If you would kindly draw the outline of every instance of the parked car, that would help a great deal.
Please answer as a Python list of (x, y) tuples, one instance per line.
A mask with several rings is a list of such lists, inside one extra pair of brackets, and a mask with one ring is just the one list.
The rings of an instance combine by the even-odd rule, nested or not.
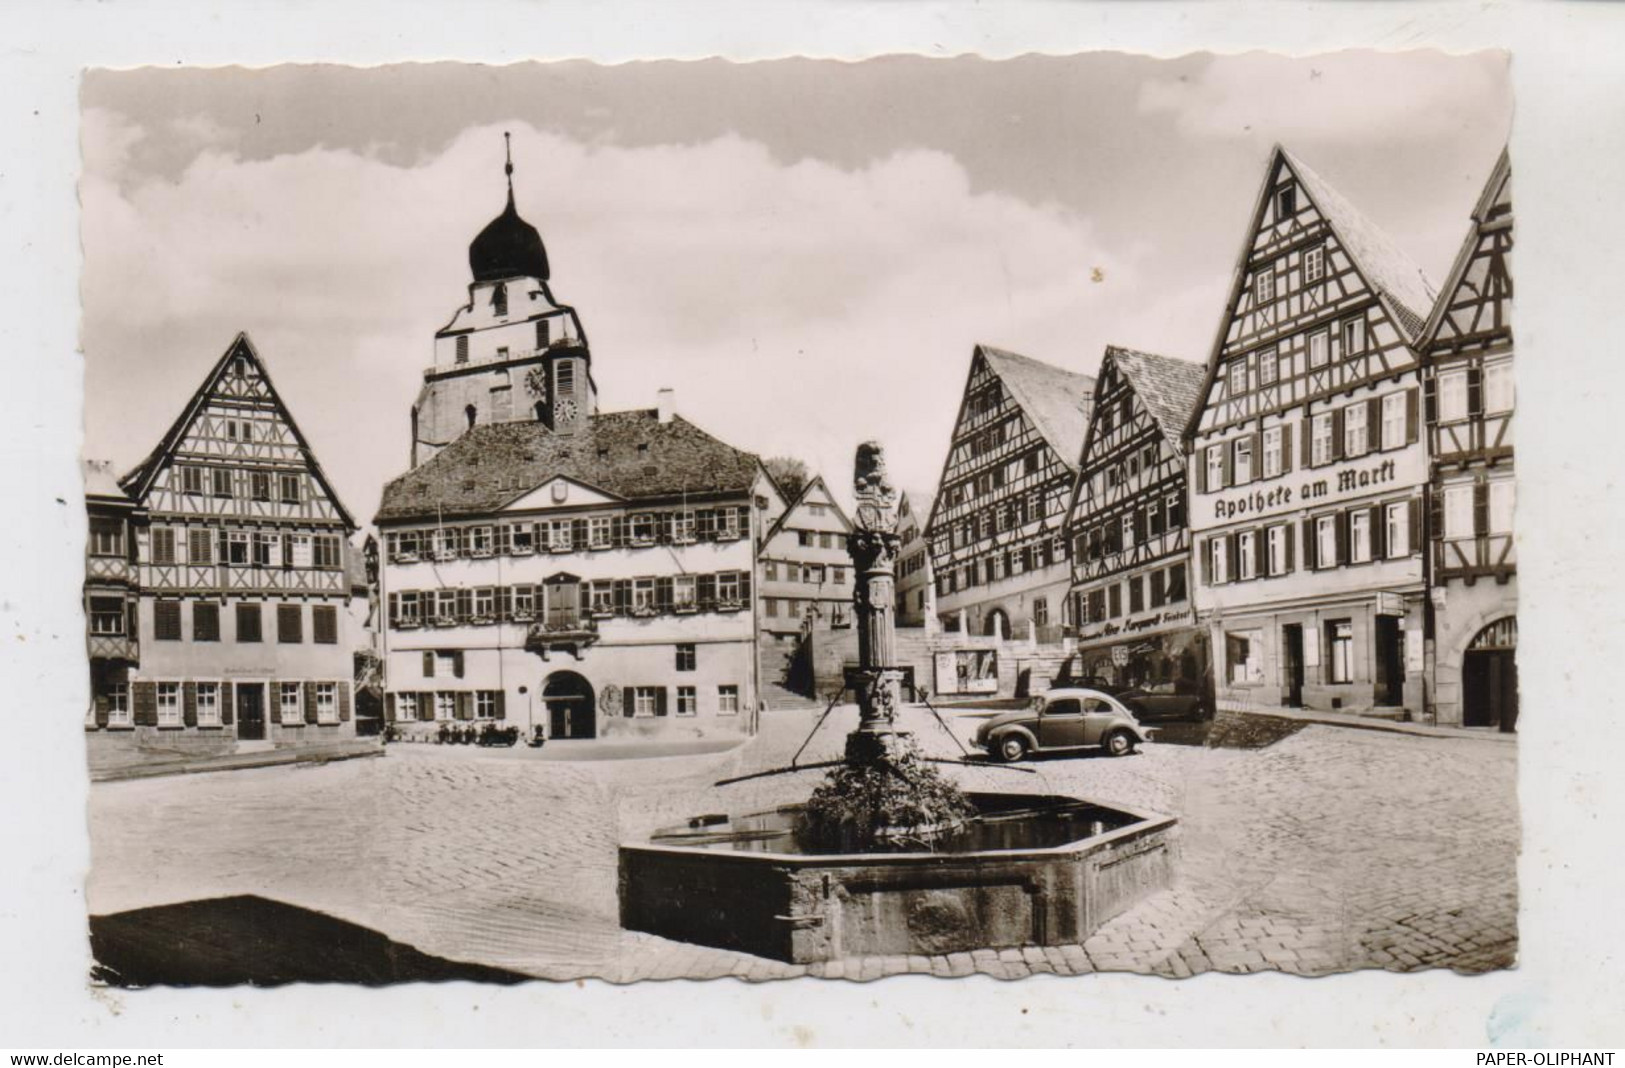
[(1210, 715), (1211, 711), (1198, 683), (1186, 680), (1148, 684), (1116, 691), (1114, 695), (1137, 713), (1138, 717), (1144, 719), (1203, 719)]
[(1097, 747), (1112, 757), (1132, 753), (1135, 747), (1150, 740), (1150, 732), (1141, 726), (1131, 709), (1119, 699), (1098, 689), (1072, 687), (1051, 690), (1037, 697), (1029, 708), (997, 715), (979, 726), (974, 741), (977, 746), (998, 759), (1014, 763), (1030, 753), (1072, 750)]

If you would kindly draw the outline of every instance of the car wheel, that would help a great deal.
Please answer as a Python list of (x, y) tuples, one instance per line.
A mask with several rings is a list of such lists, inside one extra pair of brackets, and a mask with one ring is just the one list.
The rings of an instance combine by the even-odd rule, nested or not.
[(1028, 746), (1024, 738), (1019, 735), (1011, 734), (999, 739), (996, 745), (997, 753), (1002, 760), (1009, 763), (1014, 763), (1020, 761), (1028, 751)]
[(1136, 739), (1128, 730), (1118, 729), (1107, 735), (1103, 743), (1103, 747), (1107, 755), (1114, 757), (1123, 756), (1133, 752), (1136, 745)]

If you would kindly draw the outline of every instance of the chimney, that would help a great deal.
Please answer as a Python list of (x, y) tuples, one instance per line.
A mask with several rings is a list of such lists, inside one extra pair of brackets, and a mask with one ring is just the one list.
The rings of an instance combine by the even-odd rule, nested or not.
[(674, 413), (674, 389), (669, 388), (661, 388), (658, 392), (658, 421), (662, 424), (671, 423)]

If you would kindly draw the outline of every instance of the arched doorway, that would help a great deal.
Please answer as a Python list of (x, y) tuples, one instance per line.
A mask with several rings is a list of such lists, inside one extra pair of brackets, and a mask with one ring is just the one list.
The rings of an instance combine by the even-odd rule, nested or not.
[(1465, 726), (1495, 727), (1504, 732), (1514, 732), (1518, 711), (1518, 687), (1516, 661), (1517, 625), (1515, 616), (1508, 616), (1492, 622), (1482, 629), (1469, 645), (1464, 655), (1462, 668), (1463, 698), (1463, 722)]
[(584, 677), (572, 671), (559, 671), (548, 675), (541, 694), (548, 717), (548, 737), (574, 739), (595, 737), (597, 715), (593, 689)]
[(992, 610), (986, 617), (984, 623), (984, 635), (1004, 638), (1010, 635), (1010, 621), (1003, 608)]

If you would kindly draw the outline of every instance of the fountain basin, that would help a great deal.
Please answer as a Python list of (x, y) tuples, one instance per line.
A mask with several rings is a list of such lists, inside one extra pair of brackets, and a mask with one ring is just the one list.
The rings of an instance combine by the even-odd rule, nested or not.
[(974, 949), (1079, 944), (1104, 922), (1172, 882), (1175, 818), (1071, 797), (989, 793), (968, 794), (978, 814), (965, 828), (923, 847), (875, 852), (817, 852), (798, 837), (799, 805), (730, 819), (701, 816), (685, 827), (658, 832), (647, 842), (619, 848), (619, 917), (624, 928), (799, 964), (870, 955), (937, 955)]

